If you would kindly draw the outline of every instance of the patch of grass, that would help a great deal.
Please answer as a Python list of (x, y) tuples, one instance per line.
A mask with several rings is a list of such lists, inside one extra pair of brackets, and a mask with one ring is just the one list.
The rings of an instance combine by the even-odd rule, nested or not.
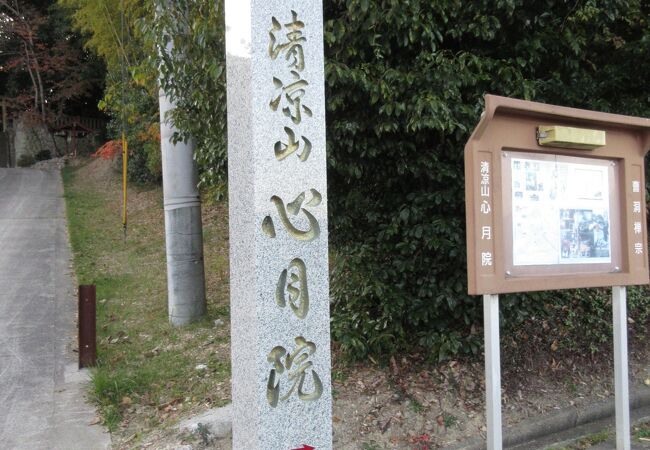
[(361, 449), (364, 450), (379, 450), (382, 448), (374, 441), (370, 441), (372, 442), (365, 442), (361, 444)]
[(577, 386), (573, 380), (569, 377), (565, 377), (565, 385), (567, 390), (572, 396), (576, 396), (578, 391)]
[(331, 376), (333, 381), (343, 383), (347, 380), (349, 374), (346, 372), (342, 370), (334, 369)]
[(455, 416), (451, 414), (447, 413), (443, 413), (443, 418), (444, 424), (446, 428), (450, 428), (458, 422), (458, 418)]
[(633, 429), (633, 435), (635, 439), (643, 439), (645, 440), (650, 439), (650, 423), (644, 423), (642, 424), (636, 425)]
[(120, 406), (122, 399), (128, 395), (132, 395), (137, 382), (121, 371), (117, 371), (114, 373), (104, 370), (94, 370), (92, 380), (93, 397), (98, 404), (106, 425), (110, 429), (114, 430), (121, 420)]
[[(85, 162), (77, 167), (66, 167), (63, 171), (68, 220), (76, 274), (80, 284), (95, 284), (97, 288), (97, 333), (98, 363), (92, 372), (92, 394), (109, 429), (124, 434), (125, 423), (146, 429), (155, 427), (188, 409), (223, 405), (228, 401), (230, 368), (229, 351), (227, 263), (227, 222), (223, 217), (204, 223), (206, 232), (205, 259), (208, 314), (203, 320), (183, 328), (174, 328), (168, 323), (163, 212), (161, 206), (161, 189), (154, 186), (134, 186), (129, 189), (129, 229), (125, 242), (121, 222), (121, 199), (119, 178), (109, 170), (100, 170), (101, 161)], [(216, 318), (225, 318), (226, 324), (215, 328), (213, 323)], [(207, 370), (196, 370), (197, 364), (206, 364)], [(217, 216), (224, 212), (223, 208), (212, 215)]]
[(610, 437), (610, 432), (606, 430), (592, 435), (587, 436), (568, 446), (564, 447), (556, 447), (550, 448), (547, 450), (584, 450), (604, 442)]
[(210, 441), (210, 432), (209, 427), (201, 423), (197, 423), (197, 432), (200, 436), (202, 440), (204, 445), (209, 445)]
[(409, 405), (411, 409), (414, 413), (419, 414), (424, 410), (423, 405), (418, 401), (413, 398), (410, 398)]
[(587, 437), (583, 439), (592, 445), (596, 445), (606, 441), (609, 437), (609, 432), (607, 431), (603, 431), (601, 432)]

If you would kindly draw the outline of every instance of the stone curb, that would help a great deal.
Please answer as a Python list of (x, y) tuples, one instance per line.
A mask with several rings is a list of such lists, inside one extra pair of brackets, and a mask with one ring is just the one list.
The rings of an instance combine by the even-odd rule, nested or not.
[[(615, 413), (614, 398), (586, 406), (581, 408), (569, 407), (554, 413), (527, 420), (511, 428), (504, 429), (503, 444), (505, 448), (523, 444), (541, 437), (554, 434), (610, 417), (614, 417)], [(630, 396), (630, 411), (650, 405), (650, 388), (631, 389)], [(485, 442), (484, 438), (474, 438), (451, 447), (447, 447), (446, 450), (485, 450)]]

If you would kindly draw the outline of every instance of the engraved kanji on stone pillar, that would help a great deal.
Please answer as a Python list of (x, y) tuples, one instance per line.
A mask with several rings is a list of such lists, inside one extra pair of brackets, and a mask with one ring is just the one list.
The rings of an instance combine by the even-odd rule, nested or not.
[(315, 0), (226, 0), (229, 177), (232, 361), (233, 447), (275, 450), (301, 448), (306, 445), (322, 450), (332, 450), (327, 209), (322, 1)]

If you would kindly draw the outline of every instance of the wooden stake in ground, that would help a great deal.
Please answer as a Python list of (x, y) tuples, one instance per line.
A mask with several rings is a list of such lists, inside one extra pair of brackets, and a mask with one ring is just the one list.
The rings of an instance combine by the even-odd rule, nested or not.
[(292, 1), (226, 0), (227, 54), (231, 278), (233, 449), (332, 449), (331, 418), (330, 353), (324, 83), (322, 4), (320, 0)]

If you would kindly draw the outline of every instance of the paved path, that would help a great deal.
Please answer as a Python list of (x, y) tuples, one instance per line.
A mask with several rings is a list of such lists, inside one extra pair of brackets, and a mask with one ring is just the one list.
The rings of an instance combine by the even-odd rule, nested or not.
[(109, 435), (99, 426), (89, 426), (95, 415), (94, 408), (84, 402), (86, 372), (77, 370), (75, 356), (71, 351), (76, 335), (76, 303), (70, 271), (70, 254), (66, 226), (62, 184), (59, 172), (33, 169), (0, 169), (0, 449), (90, 450), (107, 448), (110, 442)]

